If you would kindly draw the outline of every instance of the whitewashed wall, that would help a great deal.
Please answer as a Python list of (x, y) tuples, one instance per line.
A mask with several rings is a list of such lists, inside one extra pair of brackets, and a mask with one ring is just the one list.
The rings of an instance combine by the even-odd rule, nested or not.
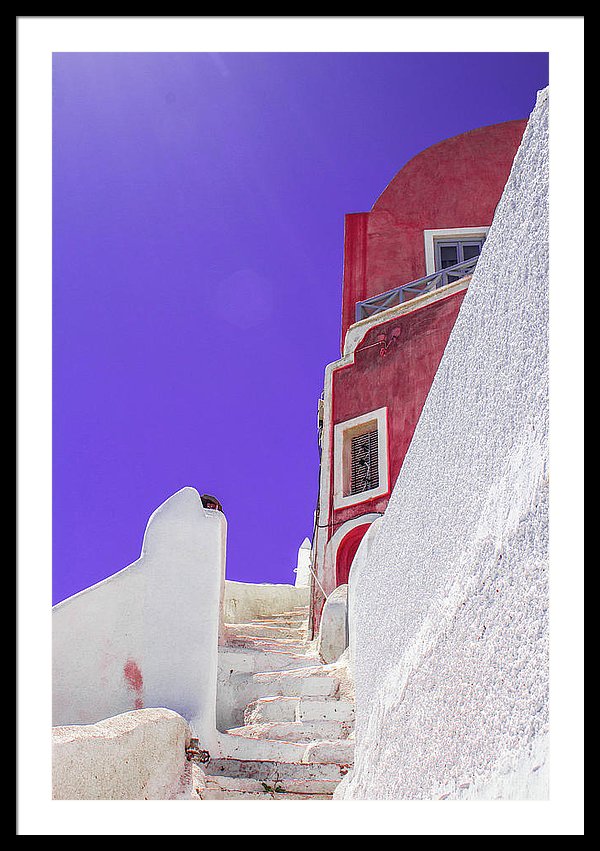
[(351, 670), (353, 670), (356, 652), (356, 640), (357, 628), (356, 619), (361, 614), (356, 602), (356, 594), (360, 583), (363, 567), (368, 563), (383, 517), (378, 517), (371, 524), (361, 540), (350, 569), (348, 580), (347, 602), (348, 610), (348, 636), (349, 662)]
[(225, 573), (226, 521), (223, 512), (204, 509), (196, 489), (183, 488), (159, 507), (147, 523), (140, 559), (109, 578), (56, 605), (53, 610), (53, 725), (90, 724), (133, 709), (162, 706), (177, 712), (189, 722), (193, 731), (209, 749), (216, 739), (216, 691), (219, 620)]
[(361, 567), (352, 595), (353, 653), (356, 694), (356, 748), (354, 773), (336, 790), (336, 798), (542, 798), (547, 796), (548, 664), (548, 374), (548, 90), (539, 95), (480, 258), (373, 545)]
[(295, 587), (309, 587), (311, 579), (311, 543), (309, 539), (305, 537), (298, 551), (297, 561), (297, 565), (295, 569)]
[(333, 663), (342, 655), (348, 646), (348, 584), (343, 584), (338, 586), (329, 594), (322, 611), (317, 642), (317, 652), (324, 663)]
[(226, 623), (239, 623), (250, 622), (257, 618), (288, 611), (295, 607), (304, 606), (308, 604), (310, 590), (308, 586), (298, 586), (286, 584), (248, 583), (226, 580), (225, 587), (223, 610), (223, 618)]
[(52, 795), (55, 800), (161, 800), (193, 799), (196, 766), (187, 760), (185, 749), (190, 739), (190, 730), (186, 721), (178, 714), (166, 709), (147, 709), (122, 714), (95, 724), (54, 727), (52, 733)]

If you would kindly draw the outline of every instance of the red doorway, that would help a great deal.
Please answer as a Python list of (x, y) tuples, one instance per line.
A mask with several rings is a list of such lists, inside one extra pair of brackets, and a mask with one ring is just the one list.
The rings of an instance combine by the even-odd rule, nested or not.
[(339, 545), (336, 556), (336, 586), (347, 583), (351, 566), (359, 545), (371, 523), (367, 523), (355, 527), (348, 532)]

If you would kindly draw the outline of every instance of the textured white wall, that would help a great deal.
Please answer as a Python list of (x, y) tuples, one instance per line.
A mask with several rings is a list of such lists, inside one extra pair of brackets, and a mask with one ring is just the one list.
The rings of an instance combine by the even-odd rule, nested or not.
[(53, 725), (88, 724), (134, 709), (164, 706), (181, 714), (209, 749), (216, 736), (216, 693), (219, 616), (225, 569), (226, 521), (222, 512), (204, 509), (196, 489), (184, 487), (155, 511), (147, 524), (140, 559), (118, 573), (53, 607)]
[(360, 610), (357, 606), (356, 601), (357, 589), (360, 585), (362, 569), (368, 562), (383, 518), (380, 516), (372, 522), (360, 542), (352, 563), (348, 580), (347, 602), (348, 608), (348, 633), (349, 661), (351, 669), (353, 670), (356, 651), (356, 638), (357, 628), (356, 619), (360, 614)]
[(547, 446), (548, 210), (548, 98), (546, 89), (538, 98), (470, 286), (425, 405), (391, 499), (352, 595), (353, 648), (356, 692), (356, 757), (354, 773), (335, 793), (346, 798), (543, 797), (547, 794), (546, 752), (548, 667), (547, 652), (547, 503), (548, 497)]
[(186, 760), (185, 749), (190, 739), (190, 731), (187, 722), (176, 713), (166, 709), (147, 709), (122, 714), (96, 724), (54, 727), (52, 733), (52, 798), (66, 800), (163, 800), (192, 799), (194, 795), (193, 783), (194, 765)]

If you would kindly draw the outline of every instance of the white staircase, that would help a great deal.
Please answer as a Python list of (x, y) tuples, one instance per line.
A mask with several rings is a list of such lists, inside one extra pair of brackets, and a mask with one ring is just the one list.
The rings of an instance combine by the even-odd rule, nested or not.
[(241, 725), (229, 728), (220, 738), (221, 755), (202, 766), (204, 774), (199, 784), (198, 795), (203, 800), (241, 799), (255, 800), (328, 800), (353, 763), (354, 747), (353, 735), (354, 713), (351, 682), (345, 664), (324, 665), (317, 656), (314, 643), (306, 642), (308, 607), (299, 607), (290, 611), (258, 618), (251, 623), (226, 625), (227, 640), (221, 662), (231, 676), (243, 681), (243, 694), (248, 698)]

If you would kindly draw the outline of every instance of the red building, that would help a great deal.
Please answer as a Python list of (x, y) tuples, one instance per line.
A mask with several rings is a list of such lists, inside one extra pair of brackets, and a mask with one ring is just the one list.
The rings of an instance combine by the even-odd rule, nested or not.
[(353, 557), (370, 523), (384, 512), (464, 296), (526, 125), (525, 119), (480, 128), (438, 143), (417, 155), (399, 171), (368, 213), (347, 214), (345, 221), (344, 267), (342, 305), (342, 357), (326, 367), (323, 396), (319, 404), (320, 482), (312, 550), (313, 579), (311, 599), (313, 627), (317, 627), (326, 594), (347, 580)]

